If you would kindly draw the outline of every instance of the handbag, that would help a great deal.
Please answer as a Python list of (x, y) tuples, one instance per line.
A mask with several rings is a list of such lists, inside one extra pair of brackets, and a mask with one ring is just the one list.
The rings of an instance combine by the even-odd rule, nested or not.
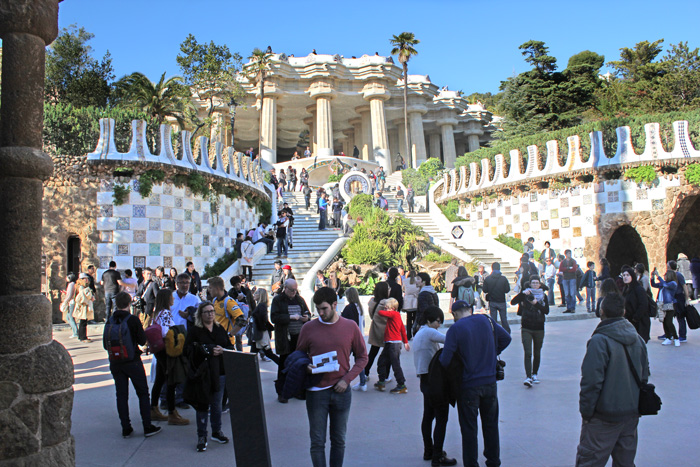
[(654, 385), (649, 383), (642, 383), (639, 378), (633, 364), (626, 345), (623, 345), (624, 350), (626, 355), (629, 367), (636, 382), (640, 390), (639, 396), (638, 409), (641, 416), (648, 415), (654, 415), (658, 414), (662, 404), (660, 397), (656, 394)]
[(694, 305), (688, 304), (685, 307), (685, 312), (687, 324), (690, 329), (696, 329), (700, 328), (700, 314)]
[(162, 326), (155, 321), (155, 318), (150, 325), (146, 327), (145, 331), (146, 337), (150, 347), (150, 351), (153, 353), (157, 353), (166, 347), (162, 335)]
[(494, 339), (494, 344), (496, 352), (496, 377), (497, 381), (505, 380), (505, 370), (506, 362), (500, 359), (497, 348), (497, 341), (496, 337), (494, 324), (492, 318), (487, 317), (492, 328), (493, 335)]

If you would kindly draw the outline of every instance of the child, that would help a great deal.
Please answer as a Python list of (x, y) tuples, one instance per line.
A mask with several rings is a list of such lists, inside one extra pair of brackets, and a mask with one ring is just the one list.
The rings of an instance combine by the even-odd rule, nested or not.
[(596, 305), (596, 282), (597, 278), (596, 273), (594, 269), (595, 263), (590, 260), (587, 264), (588, 270), (586, 271), (581, 279), (580, 288), (585, 287), (586, 289), (586, 304), (588, 313), (595, 311)]
[(377, 390), (384, 391), (385, 387), (385, 382), (389, 373), (389, 366), (393, 369), (394, 374), (396, 378), (397, 386), (389, 392), (393, 394), (403, 394), (407, 393), (407, 389), (405, 385), (405, 378), (400, 363), (401, 344), (405, 347), (406, 351), (410, 350), (407, 337), (406, 330), (398, 310), (399, 305), (397, 299), (390, 298), (385, 301), (385, 309), (376, 310), (379, 315), (387, 318), (387, 322), (384, 335), (384, 348), (378, 360), (378, 365), (379, 381), (374, 385)]

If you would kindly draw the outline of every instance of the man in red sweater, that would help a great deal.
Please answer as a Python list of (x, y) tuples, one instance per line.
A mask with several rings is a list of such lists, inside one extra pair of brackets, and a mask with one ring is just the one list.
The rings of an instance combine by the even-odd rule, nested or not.
[[(344, 457), (347, 422), (350, 410), (352, 392), (349, 388), (349, 384), (364, 368), (368, 360), (365, 342), (357, 324), (353, 321), (342, 317), (336, 312), (337, 298), (335, 290), (329, 287), (321, 287), (314, 293), (313, 300), (320, 318), (309, 322), (301, 328), (296, 349), (308, 353), (311, 358), (334, 351), (337, 355), (338, 371), (324, 372), (318, 385), (307, 389), (306, 402), (310, 433), (310, 451), (313, 467), (326, 466), (325, 447), (328, 420), (330, 416), (330, 438), (331, 442), (330, 459), (330, 466), (342, 466)], [(355, 355), (354, 366), (350, 367), (350, 353)], [(312, 372), (315, 367), (309, 364), (308, 372)]]
[(379, 315), (387, 318), (387, 324), (385, 329), (384, 344), (384, 348), (378, 360), (378, 365), (379, 381), (374, 385), (377, 390), (384, 391), (385, 387), (385, 379), (388, 377), (390, 365), (392, 368), (396, 378), (397, 386), (389, 392), (393, 394), (403, 394), (407, 393), (407, 388), (405, 384), (405, 378), (400, 363), (400, 356), (402, 344), (408, 352), (411, 346), (408, 343), (407, 334), (400, 315), (398, 311), (398, 301), (392, 297), (384, 301), (386, 310), (378, 310)]

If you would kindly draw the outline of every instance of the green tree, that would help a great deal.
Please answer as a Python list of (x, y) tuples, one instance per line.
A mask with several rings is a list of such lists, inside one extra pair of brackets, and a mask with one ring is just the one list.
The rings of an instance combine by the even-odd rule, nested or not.
[(58, 37), (49, 47), (46, 56), (45, 89), (46, 101), (53, 103), (69, 103), (76, 107), (83, 107), (90, 106), (105, 107), (108, 102), (111, 90), (110, 83), (114, 79), (111, 56), (108, 51), (99, 62), (93, 55), (93, 48), (87, 43), (95, 36), (83, 28), (73, 25), (63, 29)]
[(406, 147), (409, 152), (407, 159), (409, 162), (409, 167), (413, 166), (411, 147), (409, 143), (409, 136), (407, 114), (407, 98), (408, 76), (408, 60), (419, 53), (413, 47), (421, 42), (416, 38), (412, 32), (403, 32), (398, 35), (393, 35), (390, 41), (393, 47), (391, 51), (391, 55), (398, 55), (398, 59), (403, 68), (404, 92), (404, 113), (405, 141)]
[(662, 50), (662, 44), (665, 39), (660, 39), (651, 43), (647, 41), (638, 42), (633, 49), (625, 47), (620, 49), (620, 60), (608, 62), (608, 66), (612, 67), (616, 76), (635, 82), (650, 80), (663, 74), (663, 66), (657, 62), (653, 62)]
[(175, 118), (182, 129), (185, 125), (184, 116), (185, 107), (189, 104), (190, 92), (180, 76), (175, 76), (165, 80), (165, 72), (161, 75), (160, 80), (156, 83), (151, 82), (145, 75), (139, 72), (135, 72), (122, 78), (115, 83), (116, 91), (124, 101), (134, 108), (141, 110), (152, 117), (161, 125), (169, 117)]
[(243, 73), (250, 82), (259, 87), (260, 100), (259, 113), (259, 141), (258, 154), (261, 154), (262, 124), (264, 97), (264, 90), (265, 82), (271, 63), (272, 54), (265, 52), (258, 48), (255, 48), (249, 57), (249, 63), (244, 66)]
[(232, 54), (226, 45), (218, 45), (213, 42), (199, 44), (195, 36), (191, 34), (180, 44), (180, 53), (176, 58), (186, 85), (190, 88), (194, 97), (205, 103), (206, 116), (202, 121), (192, 112), (186, 113), (194, 127), (193, 136), (204, 127), (212, 127), (214, 112), (227, 107), (229, 102), (233, 99), (242, 96), (242, 90), (236, 79), (236, 75), (240, 69), (241, 59), (239, 53)]
[(661, 61), (661, 65), (664, 71), (663, 76), (659, 78), (654, 100), (660, 110), (671, 111), (700, 107), (700, 57), (697, 48), (691, 50), (686, 42), (680, 42), (677, 46), (673, 44)]
[(552, 56), (548, 55), (549, 50), (542, 41), (537, 41), (531, 40), (519, 46), (519, 49), (522, 50), (522, 55), (526, 57), (525, 61), (534, 67), (539, 73), (553, 73), (556, 69), (556, 58)]

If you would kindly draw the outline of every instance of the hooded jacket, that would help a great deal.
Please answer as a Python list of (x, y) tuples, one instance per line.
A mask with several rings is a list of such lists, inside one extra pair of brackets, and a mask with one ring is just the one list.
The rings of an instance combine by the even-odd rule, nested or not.
[(486, 300), (490, 302), (499, 303), (506, 303), (506, 295), (510, 290), (510, 285), (507, 279), (502, 274), (500, 270), (494, 270), (490, 275), (485, 278), (483, 286), (483, 291), (486, 295)]
[(596, 328), (588, 343), (581, 369), (582, 374), (580, 386), (579, 408), (583, 420), (589, 420), (594, 417), (609, 422), (619, 422), (634, 417), (638, 417), (639, 389), (630, 368), (623, 346), (627, 346), (628, 351), (638, 376), (644, 384), (648, 381), (649, 369), (646, 345), (633, 326), (625, 319), (621, 317), (602, 320)]

